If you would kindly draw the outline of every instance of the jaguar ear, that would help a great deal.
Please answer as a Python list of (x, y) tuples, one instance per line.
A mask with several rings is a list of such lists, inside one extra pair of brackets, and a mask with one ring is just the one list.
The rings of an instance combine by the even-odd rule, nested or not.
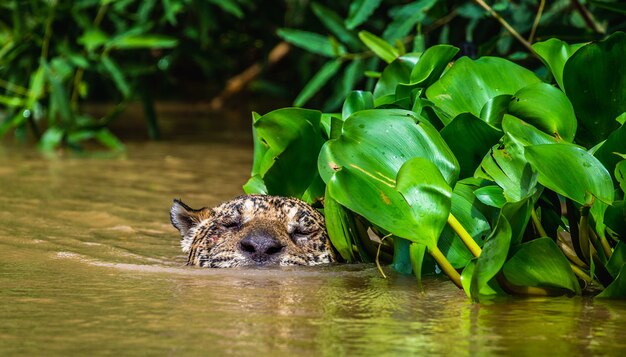
[(172, 225), (177, 228), (182, 238), (184, 238), (190, 230), (203, 220), (209, 218), (211, 215), (211, 210), (207, 208), (202, 208), (198, 210), (193, 209), (188, 206), (179, 199), (174, 199), (170, 212), (170, 217)]

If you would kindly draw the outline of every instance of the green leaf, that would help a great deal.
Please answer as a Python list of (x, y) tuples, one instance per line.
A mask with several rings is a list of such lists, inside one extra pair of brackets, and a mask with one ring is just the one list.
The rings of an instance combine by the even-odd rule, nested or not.
[(47, 66), (46, 62), (42, 59), (39, 66), (35, 72), (31, 75), (30, 79), (30, 83), (28, 97), (28, 106), (31, 107), (33, 106), (35, 102), (41, 98), (44, 92), (45, 86), (45, 82)]
[(510, 226), (505, 217), (501, 215), (491, 235), (487, 238), (483, 247), (481, 255), (477, 258), (475, 267), (471, 279), (470, 290), (468, 295), (472, 297), (473, 300), (477, 301), (481, 291), (500, 270), (506, 261), (512, 234)]
[(294, 106), (301, 106), (305, 104), (309, 100), (337, 73), (341, 66), (342, 62), (340, 59), (335, 59), (326, 63), (311, 79), (305, 86), (294, 101)]
[(569, 144), (545, 144), (525, 147), (525, 156), (531, 164), (539, 173), (539, 182), (544, 186), (580, 204), (589, 203), (589, 194), (593, 195), (596, 199), (609, 204), (613, 201), (613, 186), (610, 174), (598, 160), (582, 148)]
[(314, 181), (317, 175), (316, 163), (318, 154), (323, 142), (320, 126), (321, 112), (297, 108), (285, 108), (270, 112), (257, 119), (253, 124), (259, 139), (267, 148), (259, 163), (254, 164), (263, 180), (269, 194), (296, 197), (301, 198)]
[(77, 40), (77, 42), (85, 47), (88, 52), (92, 52), (99, 47), (105, 45), (110, 41), (110, 37), (99, 29), (89, 29), (81, 36)]
[(518, 286), (531, 287), (542, 287), (566, 289), (578, 295), (580, 294), (580, 286), (571, 268), (567, 259), (552, 239), (545, 237), (536, 239), (513, 248), (511, 252), (512, 256), (504, 265), (503, 272), (508, 282)]
[(379, 57), (385, 61), (385, 62), (390, 63), (400, 56), (399, 51), (394, 47), (379, 37), (373, 34), (366, 31), (361, 31), (358, 35), (362, 42)]
[(421, 87), (428, 87), (438, 79), (453, 58), (458, 53), (459, 49), (456, 47), (448, 45), (437, 45), (429, 48), (419, 57), (419, 60), (411, 71), (410, 80), (412, 84), (415, 84)]
[(382, 0), (355, 0), (351, 2), (348, 16), (345, 22), (347, 28), (351, 30), (357, 27), (366, 21), (381, 4)]
[(613, 277), (617, 277), (622, 267), (626, 262), (626, 245), (623, 241), (619, 241), (615, 247), (611, 256), (609, 260), (606, 265), (607, 270)]
[(41, 150), (48, 152), (53, 150), (61, 145), (65, 133), (63, 129), (56, 127), (51, 127), (46, 130), (42, 136), (40, 140), (39, 146)]
[(615, 177), (619, 184), (622, 190), (622, 192), (626, 193), (626, 160), (622, 160), (616, 165), (615, 170)]
[(357, 50), (362, 48), (362, 44), (356, 35), (345, 27), (343, 21), (337, 13), (326, 7), (318, 3), (312, 3), (311, 7), (314, 13), (324, 26), (351, 49)]
[(499, 95), (492, 98), (484, 104), (482, 108), (481, 107), (480, 118), (489, 124), (499, 129), (502, 127), (502, 122), (503, 118), (507, 113), (509, 109), (509, 105), (513, 96), (508, 94)]
[(216, 5), (226, 12), (231, 14), (241, 20), (244, 16), (244, 14), (237, 2), (233, 0), (205, 0)]
[(560, 88), (563, 89), (563, 70), (568, 59), (580, 48), (585, 45), (584, 43), (569, 45), (563, 41), (553, 38), (546, 41), (534, 43), (531, 47), (536, 51), (540, 58), (548, 68), (554, 77)]
[(354, 113), (360, 111), (374, 108), (374, 101), (373, 96), (371, 92), (363, 91), (352, 91), (347, 97), (343, 105), (342, 112), (342, 119), (344, 120)]
[[(485, 178), (495, 182), (504, 189), (504, 195), (508, 202), (515, 202), (520, 201), (536, 192), (537, 174), (532, 168), (524, 156), (524, 145), (520, 144), (513, 136), (505, 131), (505, 135), (500, 144), (495, 145), (483, 159), (475, 173), (475, 177)], [(503, 118), (503, 125), (507, 120), (508, 114)]]
[[(617, 174), (616, 167), (618, 163), (624, 159), (615, 153), (626, 153), (626, 125), (622, 125), (619, 129), (613, 131), (593, 154), (604, 166), (611, 173)], [(614, 180), (618, 181), (616, 176), (613, 176)]]
[(316, 33), (293, 29), (279, 29), (277, 32), (278, 36), (290, 43), (296, 46), (304, 49), (310, 52), (329, 57), (335, 57), (345, 53), (345, 49), (341, 46), (337, 47), (330, 41), (328, 37), (323, 36)]
[(434, 6), (437, 2), (437, 0), (420, 0), (395, 7), (390, 10), (391, 21), (383, 33), (383, 39), (390, 42), (401, 40), (413, 30), (418, 22), (423, 22), (426, 18), (426, 12)]
[(563, 92), (545, 83), (538, 83), (524, 87), (515, 93), (508, 107), (508, 112), (512, 115), (521, 119), (546, 133), (569, 142), (573, 141), (576, 131), (577, 124), (576, 117), (572, 105)]
[(441, 135), (455, 155), (460, 165), (460, 177), (463, 178), (472, 176), (476, 168), (481, 162), (483, 158), (489, 151), (492, 146), (496, 144), (503, 135), (501, 131), (493, 127), (470, 113), (464, 113), (459, 115), (441, 130)]
[(108, 56), (102, 56), (101, 61), (103, 65), (110, 75), (119, 91), (120, 91), (125, 98), (130, 97), (131, 93), (130, 87), (124, 75), (118, 65)]
[(409, 83), (411, 71), (419, 59), (419, 54), (410, 53), (397, 58), (384, 69), (374, 88), (374, 97), (377, 101), (384, 96), (392, 96), (394, 101), (396, 98), (396, 90), (399, 85), (403, 83)]
[(118, 49), (122, 50), (135, 49), (151, 49), (172, 48), (178, 46), (178, 40), (174, 37), (159, 35), (124, 35), (109, 42), (107, 42), (105, 47), (109, 49)]
[(410, 256), (410, 260), (413, 272), (417, 279), (419, 287), (421, 288), (421, 283), (422, 271), (425, 254), (427, 250), (427, 246), (423, 244), (415, 243), (411, 243), (409, 250)]
[(621, 125), (615, 119), (626, 111), (626, 67), (622, 64), (626, 56), (626, 34), (622, 32), (616, 32), (605, 40), (583, 46), (571, 56), (565, 65), (563, 73), (564, 90), (572, 103), (579, 121), (579, 129), (575, 140), (585, 147), (590, 147), (605, 139), (609, 134)]
[(352, 241), (359, 238), (356, 229), (354, 219), (349, 211), (340, 205), (329, 193), (327, 186), (324, 201), (324, 212), (327, 231), (332, 244), (337, 251), (346, 262), (353, 262), (356, 260), (352, 248)]
[(396, 189), (402, 196), (411, 209), (412, 215), (415, 219), (419, 221), (419, 229), (414, 232), (414, 235), (425, 236), (432, 239), (430, 244), (424, 243), (429, 247), (435, 244), (446, 222), (450, 211), (452, 190), (436, 166), (429, 160), (419, 157), (415, 157), (410, 159), (403, 164), (396, 177)]
[(475, 61), (463, 56), (436, 82), (427, 89), (425, 96), (451, 116), (455, 117), (460, 114), (466, 112), (479, 116), (484, 105), (494, 97), (505, 94), (513, 94), (524, 87), (541, 81), (534, 73), (505, 59), (492, 57), (483, 57)]
[(502, 207), (501, 214), (505, 216), (511, 227), (512, 234), (511, 241), (511, 245), (516, 245), (520, 243), (527, 228), (531, 215), (531, 211), (534, 205), (534, 201), (532, 196), (531, 196), (523, 199), (523, 200), (516, 202), (506, 202)]
[(112, 133), (108, 129), (104, 128), (99, 130), (95, 133), (95, 139), (99, 141), (103, 145), (111, 150), (116, 151), (124, 151), (125, 147), (123, 143)]
[[(614, 195), (612, 179), (605, 167), (594, 157), (582, 148), (571, 144), (549, 144), (530, 146), (526, 147), (525, 156), (531, 164), (539, 173), (539, 182), (544, 186), (583, 205), (592, 205), (591, 212), (595, 220), (597, 233), (604, 237), (604, 217), (607, 205), (612, 203)], [(595, 196), (595, 201), (589, 195)]]
[(22, 98), (18, 97), (12, 97), (8, 96), (0, 95), (0, 104), (2, 104), (8, 107), (19, 107), (24, 106), (25, 102), (26, 101)]
[(474, 191), (476, 198), (481, 202), (486, 205), (497, 208), (501, 208), (505, 205), (506, 201), (501, 187), (495, 185), (491, 185), (482, 187)]
[[(329, 187), (329, 192), (339, 203), (367, 219), (374, 224), (397, 236), (415, 241), (423, 235), (432, 241), (438, 236), (432, 237), (433, 227), (424, 227), (431, 212), (424, 212), (424, 217), (419, 218), (421, 213), (420, 208), (411, 205), (419, 194), (410, 190), (405, 181), (416, 187), (434, 184), (438, 180), (431, 167), (436, 167), (443, 177), (447, 185), (454, 184), (458, 175), (458, 170), (456, 160), (436, 130), (427, 122), (418, 122), (413, 112), (390, 109), (357, 111), (345, 120), (341, 137), (328, 141), (321, 150), (318, 165), (320, 174)], [(399, 173), (404, 164), (412, 158), (425, 158), (421, 173), (415, 172), (415, 176), (408, 177)], [(403, 171), (410, 172), (418, 169), (413, 167), (416, 161), (411, 161)], [(431, 208), (439, 202), (435, 200), (430, 202), (425, 202), (423, 208)], [(431, 175), (423, 182), (412, 182), (423, 175)], [(427, 190), (425, 195), (438, 193), (435, 188)], [(396, 178), (397, 174), (399, 187), (401, 191), (396, 188)], [(438, 210), (437, 214), (442, 214), (442, 209)]]
[(602, 298), (619, 298), (621, 299), (626, 298), (626, 265), (623, 265), (621, 268), (619, 273), (616, 279), (599, 294), (595, 297)]
[(268, 194), (267, 188), (261, 176), (257, 174), (252, 176), (243, 186), (243, 189), (246, 194)]

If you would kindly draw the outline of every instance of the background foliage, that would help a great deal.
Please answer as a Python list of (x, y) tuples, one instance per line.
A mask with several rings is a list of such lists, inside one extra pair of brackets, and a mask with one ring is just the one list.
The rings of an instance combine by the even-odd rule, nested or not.
[[(131, 101), (142, 101), (149, 136), (158, 139), (159, 129), (154, 107), (154, 99), (208, 99), (216, 95), (229, 78), (256, 62), (263, 63), (270, 49), (283, 39), (297, 47), (283, 63), (282, 67), (253, 81), (249, 87), (267, 94), (295, 100), (297, 106), (311, 104), (331, 111), (339, 108), (345, 96), (354, 88), (372, 90), (380, 65), (408, 51), (421, 51), (427, 46), (439, 43), (450, 43), (460, 48), (460, 54), (474, 58), (493, 53), (538, 68), (539, 62), (493, 17), (473, 1), (439, 0), (403, 1), (357, 0), (349, 2), (287, 0), (283, 2), (236, 0), (117, 0), (84, 0), (69, 2), (54, 0), (10, 0), (0, 3), (0, 137), (12, 132), (21, 141), (32, 135), (48, 151), (65, 145), (78, 150), (85, 140), (95, 140), (116, 151), (124, 148), (108, 128)], [(498, 0), (490, 6), (530, 42), (556, 36), (569, 41), (590, 40), (624, 28), (623, 6), (614, 2), (561, 0), (549, 2), (523, 0), (515, 2)], [(114, 102), (109, 113), (99, 118), (89, 117), (80, 105), (92, 101)], [(380, 47), (369, 45), (381, 37)], [(534, 19), (540, 19), (533, 31)]]

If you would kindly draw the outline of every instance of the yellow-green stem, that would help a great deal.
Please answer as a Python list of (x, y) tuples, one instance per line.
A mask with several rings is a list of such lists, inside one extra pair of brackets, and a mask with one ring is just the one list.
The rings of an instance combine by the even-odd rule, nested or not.
[(429, 252), (443, 272), (462, 290), (461, 276), (454, 268), (450, 263), (445, 256), (436, 245), (428, 248)]
[(584, 271), (574, 264), (570, 263), (570, 266), (575, 275), (582, 280), (589, 284), (593, 282), (593, 278), (584, 272)]
[(531, 217), (539, 235), (542, 237), (548, 237), (548, 236), (540, 221), (536, 212), (535, 208), (533, 207), (531, 211)]
[(612, 253), (612, 249), (603, 233), (599, 237), (602, 247), (606, 255), (607, 259), (611, 257)]
[(481, 253), (481, 249), (478, 245), (473, 238), (461, 224), (452, 213), (450, 213), (447, 222), (457, 234), (473, 255), (475, 257), (479, 257)]

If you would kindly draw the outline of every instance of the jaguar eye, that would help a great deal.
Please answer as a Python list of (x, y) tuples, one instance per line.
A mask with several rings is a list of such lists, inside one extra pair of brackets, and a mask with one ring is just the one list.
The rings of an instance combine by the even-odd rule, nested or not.
[(239, 227), (241, 223), (240, 216), (231, 216), (224, 219), (220, 222), (220, 224), (223, 228), (230, 229), (237, 228)]
[(305, 230), (300, 228), (296, 228), (292, 233), (291, 236), (293, 241), (297, 244), (302, 244), (308, 240), (310, 236), (313, 232), (312, 230)]

